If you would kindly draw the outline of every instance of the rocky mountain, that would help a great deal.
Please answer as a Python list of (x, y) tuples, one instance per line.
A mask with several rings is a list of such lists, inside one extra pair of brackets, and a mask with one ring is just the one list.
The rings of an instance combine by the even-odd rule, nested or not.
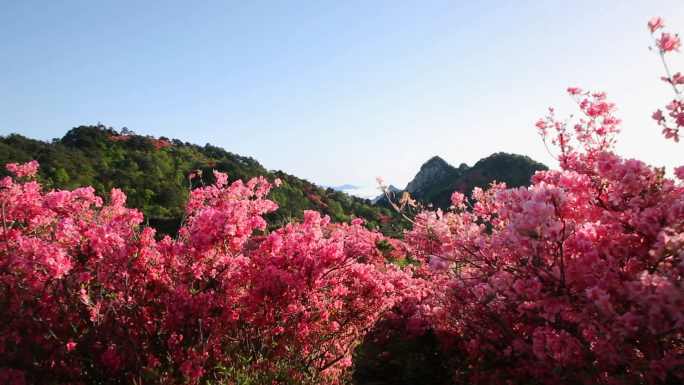
[[(404, 190), (398, 188), (393, 185), (390, 185), (386, 188), (390, 191), (396, 193), (400, 193)], [(374, 204), (375, 204), (386, 196), (384, 195), (386, 194), (382, 193), (381, 194), (377, 196), (370, 201)], [(381, 189), (382, 188), (378, 187), (378, 191), (381, 191)]]
[[(490, 183), (494, 181), (506, 183), (509, 188), (529, 185), (531, 176), (538, 170), (549, 170), (546, 166), (525, 156), (500, 152), (480, 160), (474, 166), (470, 167), (463, 162), (457, 169), (439, 157), (435, 156), (422, 165), (419, 171), (411, 182), (407, 186), (405, 190), (411, 193), (411, 197), (427, 204), (431, 204), (437, 208), (447, 209), (451, 203), (451, 195), (456, 191), (463, 193), (467, 196), (471, 195), (473, 188), (478, 187), (487, 189)], [(378, 206), (389, 207), (385, 197), (377, 201)]]
[(405, 190), (411, 193), (411, 195), (417, 197), (422, 195), (429, 190), (436, 183), (446, 180), (451, 180), (459, 178), (463, 173), (463, 171), (455, 168), (438, 156), (435, 156), (422, 165), (419, 171), (416, 175), (413, 180), (409, 182)]

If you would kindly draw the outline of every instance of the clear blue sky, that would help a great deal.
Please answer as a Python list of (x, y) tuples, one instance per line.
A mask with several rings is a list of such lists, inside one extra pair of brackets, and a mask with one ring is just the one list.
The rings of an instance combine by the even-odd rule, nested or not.
[[(646, 49), (651, 42), (645, 24), (652, 15), (666, 16), (669, 31), (684, 33), (684, 0), (588, 1), (269, 1), (51, 1), (7, 0), (0, 2), (0, 135), (17, 133), (44, 141), (63, 136), (73, 126), (101, 123), (119, 129), (125, 126), (143, 135), (166, 136), (203, 145), (209, 143), (258, 160), (269, 169), (279, 169), (322, 185), (373, 185), (376, 174), (403, 188), (428, 158), (437, 154), (452, 164), (472, 163), (497, 151), (520, 153), (554, 166), (532, 126), (552, 105), (563, 115), (576, 112), (565, 90), (569, 85), (608, 92), (625, 122), (618, 149), (621, 154), (669, 168), (684, 163), (683, 147), (664, 140), (649, 115), (672, 99), (671, 91), (657, 78), (664, 72), (658, 58)], [(674, 70), (684, 70), (681, 53), (670, 58)]]

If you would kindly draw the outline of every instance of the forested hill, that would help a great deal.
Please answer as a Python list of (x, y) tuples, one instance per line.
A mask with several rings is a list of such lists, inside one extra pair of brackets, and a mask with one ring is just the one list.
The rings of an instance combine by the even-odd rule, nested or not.
[(415, 197), (431, 203), (436, 207), (446, 208), (451, 205), (451, 196), (456, 190), (469, 197), (475, 187), (487, 189), (493, 181), (506, 183), (509, 188), (516, 188), (522, 186), (529, 186), (531, 182), (531, 177), (538, 171), (548, 170), (548, 167), (526, 156), (499, 152), (491, 155), (478, 161), (474, 166), (470, 167), (463, 163), (457, 168), (453, 168), (456, 175), (436, 181)]
[[(369, 228), (381, 227), (387, 233), (402, 222), (394, 212), (387, 208), (372, 206), (369, 200), (357, 198), (331, 189), (324, 190), (307, 181), (280, 171), (267, 171), (256, 159), (237, 155), (209, 144), (202, 146), (163, 137), (157, 138), (138, 135), (124, 128), (119, 132), (101, 125), (72, 128), (63, 138), (47, 142), (31, 139), (15, 134), (0, 138), (0, 164), (37, 160), (40, 164), (38, 178), (47, 188), (72, 189), (92, 185), (98, 195), (106, 197), (112, 188), (120, 188), (127, 194), (129, 207), (140, 209), (145, 215), (150, 225), (156, 228), (160, 234), (174, 234), (178, 229), (188, 195), (189, 182), (188, 176), (197, 170), (202, 170), (203, 183), (213, 184), (213, 169), (229, 174), (229, 182), (240, 179), (245, 180), (262, 175), (272, 182), (276, 178), (282, 179), (282, 186), (273, 189), (268, 197), (279, 205), (279, 209), (266, 217), (270, 227), (281, 226), (284, 222), (302, 219), (303, 210), (315, 210), (330, 216), (333, 221), (349, 221), (353, 216), (366, 219)], [(0, 176), (9, 175), (2, 166)]]
[[(449, 164), (441, 158), (436, 156), (427, 161), (406, 188), (412, 197), (426, 204), (432, 204), (434, 208), (448, 209), (451, 204), (451, 195), (456, 191), (463, 193), (469, 198), (475, 187), (487, 189), (493, 181), (504, 182), (511, 188), (530, 185), (532, 176), (537, 171), (548, 170), (548, 167), (541, 163), (537, 162), (526, 156), (501, 152), (493, 154), (478, 161), (475, 165), (471, 167), (463, 163), (457, 168)], [(391, 207), (385, 198), (378, 200), (377, 205), (384, 207)]]

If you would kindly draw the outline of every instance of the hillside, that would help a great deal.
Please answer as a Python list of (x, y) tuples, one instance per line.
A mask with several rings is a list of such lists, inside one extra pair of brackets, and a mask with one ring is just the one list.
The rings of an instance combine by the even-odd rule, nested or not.
[[(436, 155), (424, 164), (414, 178), (407, 186), (405, 190), (411, 193), (411, 197), (438, 208), (447, 209), (451, 204), (451, 195), (456, 191), (462, 192), (469, 197), (475, 187), (486, 189), (492, 181), (504, 182), (510, 187), (529, 186), (531, 177), (537, 170), (548, 170), (546, 166), (526, 156), (504, 153), (496, 153), (478, 161), (474, 166), (470, 167), (463, 162), (457, 169)], [(385, 197), (377, 203), (383, 207), (389, 207)]]
[[(401, 221), (392, 210), (371, 205), (370, 200), (357, 198), (332, 189), (322, 189), (307, 181), (281, 171), (267, 171), (256, 159), (237, 155), (210, 144), (202, 146), (163, 137), (157, 139), (136, 134), (125, 128), (120, 132), (103, 126), (82, 126), (71, 129), (63, 138), (46, 142), (27, 138), (17, 134), (0, 137), (0, 164), (38, 160), (40, 164), (38, 179), (45, 185), (57, 189), (73, 189), (92, 185), (98, 195), (106, 197), (112, 188), (121, 188), (128, 197), (128, 205), (142, 211), (150, 225), (158, 230), (158, 234), (174, 234), (179, 227), (190, 184), (187, 176), (201, 170), (201, 177), (193, 179), (193, 187), (214, 182), (212, 169), (227, 173), (230, 182), (240, 179), (245, 180), (262, 175), (270, 181), (280, 177), (283, 185), (273, 189), (268, 198), (279, 204), (279, 209), (266, 217), (271, 229), (289, 221), (302, 219), (303, 210), (315, 210), (330, 216), (334, 222), (349, 221), (353, 217), (365, 218), (368, 228), (381, 227), (386, 230), (388, 223), (401, 227)], [(0, 177), (8, 175), (2, 167)]]

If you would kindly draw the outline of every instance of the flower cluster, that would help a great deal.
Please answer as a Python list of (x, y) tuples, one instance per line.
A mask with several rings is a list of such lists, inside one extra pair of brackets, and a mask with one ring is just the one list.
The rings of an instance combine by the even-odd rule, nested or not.
[(660, 79), (671, 85), (676, 96), (674, 100), (667, 104), (665, 107), (669, 112), (665, 113), (659, 109), (651, 116), (663, 128), (662, 132), (667, 140), (671, 138), (676, 142), (679, 142), (679, 129), (684, 126), (684, 101), (682, 98), (682, 90), (681, 86), (684, 85), (684, 76), (679, 72), (672, 75), (665, 60), (665, 55), (673, 51), (680, 52), (681, 44), (679, 35), (663, 32), (660, 38), (655, 37), (656, 31), (664, 28), (665, 24), (665, 19), (661, 17), (653, 17), (648, 23), (648, 27), (653, 37), (659, 55), (660, 55), (665, 66), (667, 76)]
[[(415, 227), (406, 237), (410, 251), (434, 271), (427, 281), (427, 293), (411, 311), (409, 319), (420, 319), (423, 330), (435, 329), (443, 344), (460, 349), (462, 359), (452, 375), (460, 382), (623, 383), (680, 383), (684, 377), (684, 166), (674, 169), (675, 180), (667, 177), (664, 170), (634, 159), (622, 159), (613, 151), (620, 120), (613, 115), (616, 109), (603, 93), (592, 93), (573, 87), (567, 89), (583, 114), (575, 124), (555, 119), (554, 110), (535, 124), (545, 143), (549, 140), (558, 151), (559, 170), (536, 173), (531, 186), (508, 190), (503, 184), (492, 184), (489, 190), (474, 189), (471, 202), (455, 192), (449, 213), (424, 211), (415, 218)], [(672, 85), (678, 98), (667, 106), (672, 126), (660, 110), (652, 117), (665, 127), (665, 136), (678, 141), (678, 130), (684, 123), (684, 113), (680, 90), (684, 77), (669, 72), (665, 81)], [(678, 36), (665, 33), (655, 42), (661, 56), (681, 48)], [(664, 27), (664, 19), (655, 17), (647, 24), (652, 33)]]
[(125, 207), (125, 194), (113, 189), (106, 204), (89, 188), (44, 193), (37, 182), (30, 180), (38, 165), (34, 162), (23, 165), (10, 164), (6, 167), (23, 180), (8, 177), (0, 181), (2, 212), (0, 231), (0, 377), (4, 383), (95, 382), (105, 377), (124, 382), (153, 382), (158, 383), (219, 381), (238, 382), (251, 377), (259, 382), (289, 380), (301, 382), (316, 379), (334, 383), (344, 378), (350, 365), (353, 346), (378, 318), (411, 290), (411, 271), (377, 262), (382, 255), (375, 245), (383, 237), (362, 227), (360, 219), (349, 224), (332, 224), (315, 212), (306, 212), (304, 223), (289, 225), (263, 237), (252, 234), (265, 228), (263, 215), (278, 208), (265, 197), (272, 185), (262, 177), (227, 185), (226, 174), (216, 173), (216, 185), (192, 190), (187, 206), (188, 217), (177, 239), (154, 240), (154, 229), (142, 227), (142, 213)]
[(437, 312), (433, 327), (459, 337), (456, 343), (471, 360), (459, 373), (461, 381), (541, 380), (550, 382), (637, 383), (681, 381), (684, 375), (684, 182), (666, 178), (664, 171), (633, 159), (622, 159), (611, 151), (619, 120), (612, 116), (615, 107), (601, 93), (588, 93), (571, 87), (585, 117), (571, 130), (550, 115), (536, 125), (545, 138), (555, 131), (552, 141), (559, 149), (560, 170), (539, 172), (533, 176), (531, 186), (511, 190), (497, 184), (487, 191), (475, 189), (473, 210), (464, 210), (463, 196), (455, 195), (451, 212), (423, 212), (417, 218), (417, 226), (408, 236), (408, 243), (416, 254), (429, 259), (430, 267), (443, 273), (442, 279), (431, 279), (440, 288), (427, 300)]

